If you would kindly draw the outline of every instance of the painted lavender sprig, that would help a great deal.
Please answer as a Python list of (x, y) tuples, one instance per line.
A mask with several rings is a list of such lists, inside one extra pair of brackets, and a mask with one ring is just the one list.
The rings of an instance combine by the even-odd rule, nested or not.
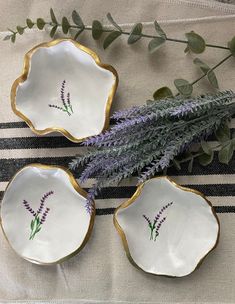
[[(161, 208), (160, 210), (156, 215), (153, 220), (152, 222), (149, 217), (144, 214), (143, 217), (147, 222), (150, 230), (150, 240), (154, 240), (155, 241), (159, 234), (159, 231), (163, 223), (165, 222), (166, 218), (166, 217), (161, 218), (162, 215), (166, 210), (168, 208), (174, 203), (172, 201)], [(155, 230), (155, 234), (154, 236), (154, 232)]]
[[(149, 102), (145, 105), (133, 107), (129, 109), (117, 112), (113, 116), (118, 122), (108, 130), (96, 136), (91, 137), (84, 142), (84, 145), (93, 147), (86, 155), (78, 157), (71, 162), (70, 168), (74, 170), (80, 166), (87, 165), (83, 171), (79, 169), (81, 173), (81, 182), (85, 182), (88, 178), (96, 178), (96, 182), (90, 192), (89, 199), (91, 203), (98, 191), (102, 188), (110, 185), (117, 184), (122, 180), (135, 174), (139, 174), (139, 183), (141, 183), (178, 162), (182, 161), (175, 158), (184, 152), (188, 152), (192, 144), (201, 142), (214, 132), (217, 134), (227, 126), (227, 123), (235, 113), (235, 93), (231, 91), (226, 91), (215, 94), (208, 94), (201, 96), (185, 98), (181, 96), (164, 98), (160, 100)], [(213, 159), (213, 151), (209, 148), (191, 153), (191, 158), (185, 158), (192, 163), (194, 157), (198, 159), (202, 165), (207, 164)], [(230, 160), (232, 156), (231, 151), (227, 146), (232, 146), (234, 141), (226, 130), (226, 143), (223, 138), (219, 146), (224, 154), (229, 152), (227, 159)], [(208, 157), (208, 150), (211, 154)], [(218, 146), (212, 149), (218, 149)], [(222, 161), (225, 157), (221, 157)]]
[(62, 85), (61, 83), (60, 97), (63, 107), (52, 104), (47, 105), (51, 108), (54, 108), (62, 111), (67, 113), (70, 116), (73, 112), (73, 110), (70, 98), (70, 93), (68, 92), (65, 100), (65, 88), (66, 80), (63, 80)]
[[(43, 211), (45, 202), (50, 195), (54, 194), (54, 191), (49, 191), (43, 195), (40, 201), (40, 204), (38, 209), (36, 213), (31, 207), (29, 203), (25, 200), (23, 200), (23, 204), (27, 211), (28, 210), (34, 217), (30, 224), (30, 228), (31, 230), (29, 239), (32, 240), (33, 240), (36, 234), (41, 230), (41, 226), (46, 220), (48, 214), (50, 210), (50, 208), (46, 207), (44, 213)], [(40, 218), (40, 214), (43, 212), (42, 216)]]

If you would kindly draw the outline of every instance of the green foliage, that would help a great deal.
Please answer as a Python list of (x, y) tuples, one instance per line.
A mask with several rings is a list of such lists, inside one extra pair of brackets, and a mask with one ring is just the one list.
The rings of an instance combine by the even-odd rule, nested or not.
[(27, 18), (26, 20), (26, 24), (29, 29), (31, 29), (34, 25), (34, 23), (31, 19)]
[(155, 38), (154, 38), (150, 41), (148, 45), (148, 49), (151, 54), (155, 52), (157, 50), (165, 43), (166, 39), (162, 37), (157, 37)]
[(168, 97), (173, 97), (173, 93), (172, 92), (169, 88), (165, 86), (166, 87), (162, 87), (155, 91), (153, 95), (154, 100), (156, 100)]
[(122, 32), (122, 30), (120, 26), (116, 23), (110, 13), (109, 14), (108, 12), (107, 17), (109, 21), (118, 31)]
[(53, 38), (57, 30), (57, 27), (59, 26), (56, 25), (52, 27), (50, 33), (50, 37)]
[(214, 156), (214, 151), (211, 151), (213, 152), (209, 155), (205, 153), (199, 156), (198, 158), (199, 162), (202, 166), (206, 166), (210, 164), (213, 160)]
[(70, 26), (70, 24), (67, 18), (65, 17), (63, 17), (62, 20), (62, 30), (64, 34), (67, 34), (69, 30)]
[(210, 155), (212, 154), (212, 150), (207, 142), (203, 141), (201, 141), (201, 147), (203, 151), (205, 154)]
[(105, 49), (115, 40), (121, 35), (121, 32), (117, 31), (114, 31), (110, 33), (105, 39), (103, 44), (103, 48)]
[(190, 96), (192, 94), (193, 88), (193, 87), (187, 80), (183, 79), (175, 79), (174, 82), (175, 86), (179, 92), (181, 94), (185, 96)]
[(229, 164), (230, 160), (232, 159), (233, 153), (233, 144), (231, 140), (229, 143), (223, 145), (221, 149), (218, 154), (218, 158), (221, 163), (225, 164)]
[(54, 9), (50, 8), (50, 14), (52, 23), (57, 24), (58, 24), (58, 23), (53, 10)]
[(213, 70), (209, 70), (207, 74), (207, 77), (209, 81), (214, 88), (219, 89), (218, 81), (215, 74)]
[(99, 22), (101, 21), (95, 20), (94, 20), (92, 24), (92, 35), (93, 39), (97, 40), (100, 39), (101, 36), (103, 32), (103, 27), (101, 23)]
[(156, 20), (155, 19), (154, 24), (156, 32), (160, 35), (160, 37), (164, 38), (166, 40), (167, 39), (167, 35), (166, 34), (162, 29)]
[(39, 30), (43, 30), (44, 27), (46, 23), (45, 23), (44, 19), (40, 18), (38, 18), (36, 22), (37, 26)]
[(128, 44), (133, 44), (139, 40), (140, 38), (141, 40), (142, 34), (141, 36), (143, 27), (142, 23), (138, 23), (134, 25), (132, 29), (128, 38)]
[(189, 50), (190, 50), (194, 53), (199, 54), (205, 51), (206, 45), (205, 41), (201, 36), (197, 34), (193, 31), (190, 32), (185, 34), (188, 40), (188, 46)]
[(229, 128), (228, 125), (224, 125), (215, 132), (216, 137), (219, 142), (222, 143), (229, 141), (231, 136), (231, 133)]
[(22, 35), (24, 32), (24, 28), (20, 26), (17, 26), (17, 30), (20, 35)]
[(219, 88), (218, 83), (218, 81), (215, 74), (213, 69), (212, 69), (204, 62), (198, 58), (195, 58), (193, 62), (194, 62), (194, 64), (198, 66), (207, 77), (208, 80), (213, 87), (217, 89)]
[(84, 28), (85, 28), (85, 26), (80, 16), (76, 10), (73, 10), (72, 15), (72, 19), (75, 24), (79, 26), (77, 27)]
[(74, 37), (74, 40), (77, 40), (78, 36), (82, 33), (84, 29), (82, 28), (80, 29), (76, 32), (76, 33)]
[(229, 43), (228, 41), (228, 46), (233, 56), (235, 56), (235, 35)]

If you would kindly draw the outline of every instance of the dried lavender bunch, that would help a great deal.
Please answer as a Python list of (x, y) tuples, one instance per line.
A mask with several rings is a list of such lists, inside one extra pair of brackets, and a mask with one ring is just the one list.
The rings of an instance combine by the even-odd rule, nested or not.
[(118, 183), (123, 179), (129, 177), (134, 173), (139, 173), (139, 184), (155, 175), (156, 173), (169, 167), (176, 156), (189, 149), (191, 144), (205, 139), (219, 128), (227, 123), (231, 116), (235, 114), (235, 94), (231, 91), (224, 91), (214, 95), (210, 94), (193, 98), (189, 98), (185, 99), (181, 96), (169, 98), (165, 98), (158, 101), (149, 101), (146, 105), (140, 106), (136, 106), (126, 110), (116, 112), (112, 117), (118, 120), (117, 124), (112, 127), (107, 131), (97, 136), (91, 137), (84, 142), (84, 146), (94, 146), (93, 150), (84, 156), (78, 157), (70, 163), (70, 168), (76, 169), (78, 165), (82, 165), (87, 164), (80, 177), (80, 182), (85, 182), (88, 178), (95, 177), (97, 181), (90, 190), (88, 197), (88, 210), (90, 206), (89, 203), (97, 194), (102, 187)]

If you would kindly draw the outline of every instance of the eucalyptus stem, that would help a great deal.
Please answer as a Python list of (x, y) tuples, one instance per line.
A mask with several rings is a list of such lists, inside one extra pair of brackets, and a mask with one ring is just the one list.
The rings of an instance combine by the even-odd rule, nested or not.
[[(223, 59), (209, 70), (212, 71), (214, 70), (221, 65), (226, 61), (233, 56), (231, 53)], [(206, 76), (207, 76), (208, 73), (204, 73), (204, 74), (195, 80), (196, 81), (191, 82), (191, 85), (194, 85), (195, 84)]]
[[(70, 25), (68, 21), (68, 29), (73, 28), (71, 29), (76, 29), (81, 30), (81, 32), (85, 30), (89, 31), (93, 31), (93, 30), (92, 26), (85, 25), (81, 21), (79, 25), (75, 24)], [(37, 25), (37, 22), (33, 22), (30, 20), (31, 22), (30, 27), (28, 25), (24, 26), (20, 26), (21, 32), (17, 31), (10, 30), (15, 37), (18, 34), (22, 35), (22, 31), (26, 30), (24, 29), (31, 28), (35, 25)], [(56, 22), (51, 22), (45, 21), (41, 18), (37, 18), (43, 20), (43, 24), (42, 28), (39, 29), (43, 29), (44, 25), (48, 25), (52, 27), (62, 27), (63, 30), (63, 24), (56, 21), (58, 20), (55, 19)], [(179, 43), (188, 44), (188, 40), (184, 40), (180, 39), (172, 38), (166, 36), (163, 38), (167, 41), (169, 41)], [(137, 34), (142, 38), (156, 39), (162, 37), (158, 35), (153, 35), (145, 34), (141, 32), (141, 33)], [(206, 47), (222, 49), (228, 50), (229, 48), (224, 46), (212, 44), (205, 44)], [(123, 31), (118, 25), (120, 34), (126, 35), (129, 36), (132, 34), (132, 31)], [(115, 30), (114, 29), (110, 29), (102, 26), (102, 32), (107, 33), (111, 33)], [(54, 14), (53, 10), (51, 8), (51, 12)], [(79, 15), (76, 13), (79, 17), (81, 19)]]

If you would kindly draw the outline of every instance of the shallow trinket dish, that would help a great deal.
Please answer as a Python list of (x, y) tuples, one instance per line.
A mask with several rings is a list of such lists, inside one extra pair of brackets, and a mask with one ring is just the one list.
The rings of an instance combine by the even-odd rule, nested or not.
[(78, 185), (71, 173), (67, 170), (61, 167), (38, 164), (31, 164), (19, 170), (8, 185), (5, 191), (1, 206), (1, 224), (4, 235), (11, 246), (19, 256), (33, 263), (47, 265), (59, 263), (75, 255), (81, 250), (88, 240), (92, 230), (95, 216), (95, 209), (87, 210), (86, 199), (87, 193)]
[(214, 249), (218, 243), (220, 227), (218, 219), (209, 201), (200, 192), (179, 186), (167, 177), (158, 177), (149, 180), (137, 188), (137, 190), (131, 198), (116, 209), (114, 216), (114, 223), (117, 230), (121, 236), (127, 255), (132, 264), (148, 273), (173, 277), (183, 277), (193, 272), (201, 263), (208, 253)]
[(31, 128), (36, 134), (41, 135), (56, 131), (60, 132), (73, 142), (79, 142), (91, 136), (99, 134), (109, 126), (109, 117), (112, 101), (116, 91), (118, 82), (118, 76), (116, 71), (112, 66), (101, 63), (99, 57), (93, 51), (71, 39), (58, 39), (47, 43), (43, 43), (35, 47), (25, 55), (23, 71), (22, 75), (16, 79), (12, 86), (11, 93), (11, 103), (14, 113), (23, 119)]

